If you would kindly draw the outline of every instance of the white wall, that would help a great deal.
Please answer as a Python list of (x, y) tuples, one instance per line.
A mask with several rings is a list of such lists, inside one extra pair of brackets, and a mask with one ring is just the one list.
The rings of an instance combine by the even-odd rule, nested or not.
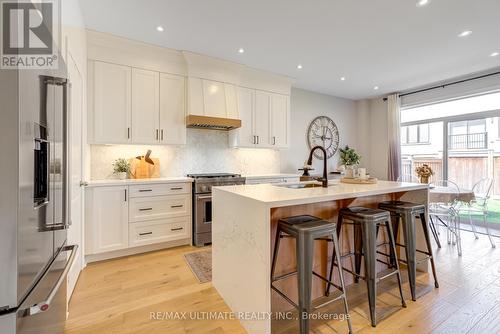
[(360, 154), (364, 157), (363, 162), (371, 176), (381, 179), (387, 179), (388, 167), (388, 145), (387, 104), (380, 98), (375, 99), (356, 101), (357, 117), (357, 122), (359, 134), (360, 146)]
[[(291, 141), (290, 148), (285, 150), (280, 151), (281, 161), (281, 171), (285, 173), (297, 173), (297, 169), (302, 167), (307, 159), (309, 154), (309, 149), (307, 145), (306, 134), (310, 122), (317, 116), (328, 116), (335, 122), (339, 130), (340, 138), (340, 147), (347, 145), (357, 148), (358, 142), (358, 137), (356, 121), (356, 105), (354, 101), (313, 92), (295, 88), (292, 88), (290, 104), (291, 118)], [(339, 154), (338, 151), (328, 162), (328, 170), (331, 171), (337, 167)], [(320, 174), (322, 171), (322, 161), (316, 159), (312, 162), (315, 169), (314, 174)]]
[(228, 132), (220, 131), (196, 129), (187, 129), (187, 145), (182, 146), (162, 145), (91, 145), (90, 151), (91, 157), (91, 179), (103, 179), (112, 177), (112, 163), (119, 158), (132, 158), (139, 155), (144, 155), (148, 149), (152, 149), (152, 157), (160, 158), (160, 173), (162, 177), (171, 176), (184, 176), (189, 173), (203, 173), (222, 172), (239, 173), (244, 175), (280, 173), (280, 163), (279, 152), (271, 149), (257, 149), (229, 148), (228, 141)]

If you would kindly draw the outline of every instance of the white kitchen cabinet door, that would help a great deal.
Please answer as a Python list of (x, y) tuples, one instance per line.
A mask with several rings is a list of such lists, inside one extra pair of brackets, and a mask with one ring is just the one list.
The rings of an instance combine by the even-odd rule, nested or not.
[(86, 216), (86, 254), (95, 254), (127, 248), (128, 246), (128, 194), (128, 187), (124, 186), (111, 186), (109, 187), (100, 187), (88, 188), (86, 196), (87, 203)]
[(89, 140), (93, 143), (112, 144), (116, 143), (118, 144), (129, 143), (131, 140), (131, 67), (96, 61), (90, 61), (89, 64), (89, 124)]
[(281, 148), (288, 147), (289, 135), (289, 97), (285, 95), (277, 94), (271, 94), (271, 145), (276, 148)]
[(237, 101), (239, 114), (239, 118), (241, 121), (241, 127), (237, 129), (230, 131), (229, 138), (231, 147), (255, 147), (255, 141), (256, 141), (253, 128), (253, 118), (255, 98), (255, 90), (241, 87), (237, 87)]
[(157, 72), (133, 68), (132, 71), (132, 142), (135, 144), (153, 144), (158, 143), (160, 138), (159, 113), (159, 106), (160, 102), (159, 93), (159, 73)]
[(271, 109), (271, 93), (266, 92), (262, 91), (256, 90), (255, 95), (255, 104), (253, 120), (254, 120), (254, 134), (256, 137), (256, 147), (271, 147), (270, 124), (271, 117), (270, 113)]
[(225, 90), (224, 83), (220, 82), (213, 81), (207, 80), (202, 80), (203, 84), (204, 116), (227, 118), (226, 103)]
[(186, 144), (186, 102), (185, 94), (186, 90), (185, 85), (185, 78), (181, 76), (161, 73), (160, 76), (160, 142), (163, 144)]
[(227, 118), (236, 119), (240, 119), (239, 117), (238, 104), (237, 97), (237, 93), (235, 85), (225, 83), (224, 86), (225, 97), (226, 103), (226, 116)]

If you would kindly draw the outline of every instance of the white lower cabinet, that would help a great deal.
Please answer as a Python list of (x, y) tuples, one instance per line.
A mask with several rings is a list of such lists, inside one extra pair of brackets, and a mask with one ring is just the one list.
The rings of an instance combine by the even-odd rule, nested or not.
[[(191, 183), (169, 183), (123, 186), (90, 187), (86, 189), (86, 247), (85, 254), (94, 256), (135, 247), (173, 241), (179, 241), (183, 244), (189, 244), (191, 237)], [(106, 258), (120, 256), (119, 252), (112, 255)], [(141, 252), (140, 248), (133, 252)]]
[(140, 222), (130, 223), (129, 226), (129, 246), (133, 247), (152, 244), (161, 242), (165, 242), (182, 238), (190, 238), (190, 222), (189, 217), (178, 217), (176, 218), (172, 218)]
[(109, 187), (103, 187), (87, 188), (86, 195), (86, 225), (85, 229), (86, 247), (85, 254), (94, 254), (123, 249), (128, 247), (128, 225), (129, 221), (128, 216), (128, 186), (111, 186)]

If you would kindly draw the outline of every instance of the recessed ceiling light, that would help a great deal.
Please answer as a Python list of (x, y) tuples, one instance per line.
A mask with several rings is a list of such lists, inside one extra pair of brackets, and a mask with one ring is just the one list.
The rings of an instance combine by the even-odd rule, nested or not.
[(421, 0), (417, 2), (417, 7), (422, 7), (428, 5), (430, 2), (430, 0)]
[(498, 52), (494, 52), (490, 54), (491, 57), (495, 57), (499, 55), (500, 53)]
[(297, 70), (298, 68), (299, 70), (303, 68), (304, 67), (300, 64), (298, 64), (297, 66)]
[(238, 53), (242, 54), (246, 51), (242, 48), (239, 48), (238, 51)]
[(341, 77), (340, 79), (341, 81), (345, 81), (347, 79), (345, 77)]
[(373, 86), (375, 87), (372, 89), (377, 90), (380, 88), (378, 86)]
[(470, 30), (466, 30), (462, 32), (457, 36), (460, 37), (466, 37), (472, 34), (472, 31)]
[(162, 32), (164, 31), (164, 27), (162, 26), (157, 26), (156, 29), (157, 31)]

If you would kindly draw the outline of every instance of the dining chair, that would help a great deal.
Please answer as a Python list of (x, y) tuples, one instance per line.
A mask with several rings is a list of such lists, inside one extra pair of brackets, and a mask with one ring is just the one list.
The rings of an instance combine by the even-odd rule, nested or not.
[(460, 190), (457, 184), (448, 180), (438, 180), (430, 185), (431, 191), (436, 193), (433, 195), (434, 201), (429, 203), (429, 213), (431, 224), (434, 224), (434, 219), (438, 220), (442, 225), (446, 227), (448, 244), (457, 245), (458, 256), (462, 256), (462, 252), (460, 230), (460, 219), (459, 212), (461, 204), (459, 201)]
[(472, 230), (476, 239), (478, 239), (477, 231), (472, 218), (473, 215), (477, 215), (482, 216), (483, 221), (483, 225), (485, 226), (488, 237), (493, 249), (496, 245), (492, 238), (489, 228), (489, 224), (487, 220), (488, 210), (488, 202), (491, 196), (493, 185), (493, 179), (489, 178), (483, 178), (473, 185), (472, 190), (474, 194), (474, 199), (470, 202), (460, 208), (460, 213), (467, 213), (469, 218), (469, 222)]
[(420, 180), (415, 176), (410, 174), (406, 174), (404, 175), (400, 175), (397, 180), (397, 182), (405, 182), (416, 183), (420, 183)]

